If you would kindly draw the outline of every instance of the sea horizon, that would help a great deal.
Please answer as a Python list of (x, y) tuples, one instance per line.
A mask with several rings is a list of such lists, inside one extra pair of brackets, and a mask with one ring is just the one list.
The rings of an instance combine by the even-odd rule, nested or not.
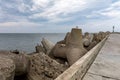
[(35, 47), (37, 44), (41, 44), (42, 37), (43, 38), (45, 38), (53, 42), (54, 43), (58, 42), (59, 41), (64, 39), (65, 35), (65, 33), (0, 33), (0, 50), (16, 50), (16, 49), (20, 51), (23, 51), (28, 53), (35, 52)]

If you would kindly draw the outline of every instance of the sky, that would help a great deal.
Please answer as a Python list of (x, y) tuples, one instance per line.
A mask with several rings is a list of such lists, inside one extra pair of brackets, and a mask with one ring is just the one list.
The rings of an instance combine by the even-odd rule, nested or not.
[(115, 31), (119, 32), (120, 30), (120, 0), (0, 0), (0, 33), (64, 33), (68, 32), (73, 28), (77, 26), (82, 29), (83, 32), (89, 32), (108, 31), (112, 31), (112, 27), (115, 26)]

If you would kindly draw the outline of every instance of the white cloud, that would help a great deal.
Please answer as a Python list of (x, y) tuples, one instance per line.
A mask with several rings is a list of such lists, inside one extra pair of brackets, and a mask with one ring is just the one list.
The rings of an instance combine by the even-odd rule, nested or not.
[[(15, 1), (15, 3), (7, 2), (3, 0), (2, 1), (1, 3), (4, 2), (3, 5), (0, 5), (0, 27), (4, 26), (5, 27), (9, 29), (11, 29), (10, 26), (21, 27), (19, 28), (24, 29), (26, 25), (27, 26), (27, 30), (29, 31), (28, 29), (32, 29), (36, 26), (39, 26), (39, 29), (42, 31), (46, 30), (45, 29), (50, 32), (49, 30), (53, 30), (53, 29), (52, 28), (56, 29), (56, 27), (62, 30), (64, 30), (64, 26), (68, 26), (66, 28), (66, 30), (72, 28), (73, 25), (73, 27), (76, 25), (85, 25), (88, 27), (83, 26), (82, 28), (87, 31), (94, 31), (94, 30), (98, 31), (104, 29), (108, 30), (106, 29), (109, 27), (105, 28), (100, 26), (111, 26), (115, 24), (119, 24), (120, 14), (120, 0), (116, 2), (113, 3), (112, 0), (29, 0), (25, 1), (23, 0)], [(46, 27), (41, 30), (41, 28), (42, 26), (44, 26)], [(85, 20), (86, 17), (90, 19)], [(55, 31), (57, 32), (57, 30), (54, 30)], [(57, 24), (58, 22), (59, 24), (59, 25)], [(28, 3), (26, 2), (29, 1)], [(39, 24), (40, 23), (42, 24)], [(93, 27), (90, 27), (91, 26)]]
[[(53, 6), (48, 7), (44, 9), (42, 13), (41, 12), (39, 13), (33, 14), (32, 18), (33, 17), (34, 18), (43, 17), (50, 18), (50, 19), (54, 17), (54, 16), (58, 16), (60, 14), (64, 14), (64, 15), (78, 11), (83, 10), (85, 8), (86, 2), (85, 0), (55, 0)], [(45, 4), (43, 5), (46, 5), (48, 4), (48, 2)], [(40, 1), (42, 0), (38, 0)], [(48, 0), (44, 0), (46, 1)], [(40, 3), (39, 5), (41, 5)]]
[[(62, 17), (62, 18), (60, 17), (62, 16), (69, 18), (68, 17), (69, 15), (75, 13), (80, 12), (84, 12), (84, 10), (88, 10), (92, 8), (94, 8), (101, 7), (109, 5), (110, 2), (111, 4), (111, 0), (108, 0), (106, 4), (105, 2), (107, 1), (105, 0), (98, 0), (100, 1), (96, 0), (88, 0), (90, 1), (86, 0), (44, 0), (46, 1), (40, 0), (33, 0), (35, 3), (36, 4), (32, 6), (35, 6), (35, 9), (38, 10), (39, 8), (43, 9), (41, 12), (41, 10), (34, 14), (30, 16), (29, 17), (29, 18), (34, 19), (38, 19), (43, 18), (48, 19), (49, 22), (53, 21), (57, 22), (62, 21), (62, 19), (63, 18), (63, 21), (65, 19)], [(88, 17), (92, 17), (93, 16), (89, 16), (90, 12), (89, 14), (88, 12), (86, 16)], [(100, 5), (102, 4), (104, 3), (104, 5), (102, 6)], [(52, 2), (52, 5), (49, 4)], [(65, 17), (66, 21), (67, 19)], [(33, 7), (32, 9), (34, 10)], [(80, 14), (81, 16), (81, 13)]]
[(107, 8), (96, 12), (96, 13), (100, 13), (98, 14), (111, 18), (120, 18), (120, 1), (118, 1), (113, 3)]
[(18, 6), (18, 10), (23, 13), (25, 13), (29, 10), (27, 9), (30, 9), (30, 6), (26, 4), (22, 3)]
[(110, 6), (115, 7), (120, 7), (120, 1), (118, 1), (114, 3)]
[(96, 22), (96, 20), (88, 22), (84, 23), (86, 24), (81, 24), (77, 25), (80, 27), (78, 28), (81, 28), (83, 32), (94, 32), (105, 31), (103, 32), (108, 31), (112, 31), (112, 27), (115, 26), (115, 31), (120, 31), (119, 22), (118, 20), (112, 20), (114, 19), (110, 20), (112, 19), (108, 20), (97, 20)]
[(52, 0), (32, 0), (33, 4), (31, 10), (32, 11), (33, 11), (47, 7), (48, 5)]
[[(49, 20), (58, 18), (58, 20), (60, 15), (64, 15), (64, 16), (68, 14), (78, 12), (76, 11), (81, 11), (85, 9), (87, 4), (87, 1), (83, 0), (54, 0), (54, 4), (53, 5), (48, 7), (43, 10), (43, 12), (39, 12), (35, 14), (34, 13), (31, 17), (30, 15), (30, 18), (42, 18), (40, 17), (45, 18), (49, 19)], [(45, 0), (46, 2), (46, 4), (43, 5), (47, 5), (49, 1), (47, 2), (47, 0)], [(42, 3), (38, 4), (38, 5), (42, 5), (40, 4)], [(40, 1), (42, 0), (38, 0)]]
[(112, 9), (114, 10), (104, 11), (100, 14), (102, 15), (114, 18), (120, 18), (119, 15), (120, 17), (120, 11), (118, 10), (116, 10)]
[(25, 22), (8, 22), (0, 23), (0, 27), (13, 27), (11, 26), (18, 27), (33, 27), (42, 26), (42, 24), (39, 24), (31, 22), (27, 22), (23, 21)]

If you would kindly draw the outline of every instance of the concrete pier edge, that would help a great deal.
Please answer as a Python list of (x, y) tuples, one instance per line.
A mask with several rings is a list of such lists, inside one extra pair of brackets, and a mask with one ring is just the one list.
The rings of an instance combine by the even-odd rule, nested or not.
[(69, 68), (59, 76), (54, 80), (82, 80), (82, 79), (90, 67), (92, 63), (93, 63), (99, 52), (103, 46), (105, 42), (109, 36), (108, 36), (105, 38), (92, 49), (88, 52), (81, 58), (76, 62)]

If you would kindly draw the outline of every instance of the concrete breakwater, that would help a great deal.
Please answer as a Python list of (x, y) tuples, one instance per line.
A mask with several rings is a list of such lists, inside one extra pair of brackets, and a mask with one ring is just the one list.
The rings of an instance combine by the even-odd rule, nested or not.
[[(5, 70), (10, 71), (12, 72), (5, 72), (5, 73), (9, 74), (10, 78), (8, 79), (7, 76), (4, 75), (4, 71), (3, 73), (1, 69), (0, 73), (1, 72), (0, 74), (2, 78), (0, 79), (4, 80), (14, 80), (14, 76), (17, 76), (16, 80), (53, 80), (55, 79), (61, 74), (68, 68), (68, 70), (70, 66), (74, 65), (74, 63), (85, 55), (90, 50), (94, 47), (100, 42), (108, 35), (111, 33), (107, 32), (101, 32), (92, 34), (86, 33), (84, 34), (86, 35), (82, 35), (82, 30), (77, 28), (74, 28), (70, 31), (72, 32), (67, 33), (64, 39), (65, 40), (60, 41), (55, 44), (54, 44), (50, 41), (46, 39), (43, 39), (41, 42), (42, 44), (36, 46), (36, 52), (32, 53), (28, 55), (24, 53), (20, 53), (15, 51), (0, 51), (0, 56), (1, 56), (7, 60), (8, 59), (10, 59), (11, 63), (7, 66), (11, 68), (9, 69), (6, 68), (7, 65), (3, 66), (1, 67)], [(0, 63), (8, 62), (1, 58), (0, 59), (1, 60)], [(26, 76), (22, 77), (20, 77), (24, 75)], [(4, 63), (6, 64), (8, 63)], [(10, 67), (11, 66), (13, 67)]]

